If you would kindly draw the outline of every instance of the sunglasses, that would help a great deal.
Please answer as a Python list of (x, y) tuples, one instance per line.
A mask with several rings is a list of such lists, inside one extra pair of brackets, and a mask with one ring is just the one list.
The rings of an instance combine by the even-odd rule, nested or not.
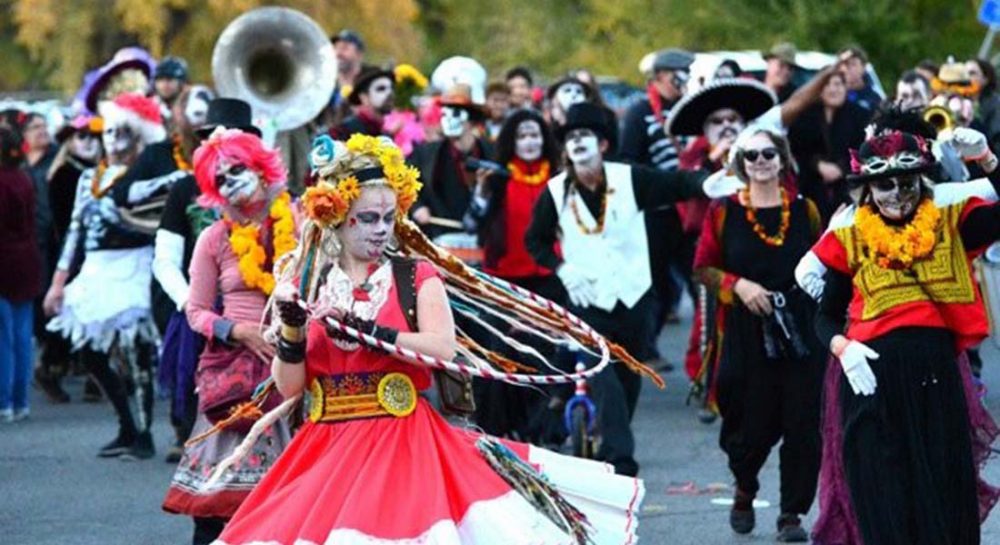
[(776, 148), (770, 147), (759, 150), (752, 149), (744, 150), (743, 155), (745, 160), (752, 163), (757, 161), (762, 156), (766, 161), (770, 161), (779, 156), (779, 152)]
[(897, 189), (902, 192), (911, 192), (915, 191), (919, 184), (919, 180), (918, 176), (906, 176), (890, 178), (873, 181), (871, 184), (874, 189), (883, 192), (889, 192)]

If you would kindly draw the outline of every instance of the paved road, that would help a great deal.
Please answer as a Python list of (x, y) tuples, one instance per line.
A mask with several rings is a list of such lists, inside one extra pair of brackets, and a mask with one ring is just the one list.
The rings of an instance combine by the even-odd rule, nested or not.
[[(181, 545), (189, 542), (191, 526), (187, 518), (165, 515), (158, 508), (173, 469), (159, 458), (139, 463), (97, 459), (93, 453), (116, 433), (112, 413), (109, 406), (75, 403), (54, 408), (36, 394), (31, 421), (0, 427), (0, 539), (0, 545)], [(663, 392), (647, 386), (643, 391), (636, 419), (640, 463), (648, 492), (639, 524), (642, 543), (678, 545), (729, 545), (735, 543), (772, 543), (777, 507), (758, 509), (758, 530), (750, 536), (736, 538), (728, 528), (726, 507), (713, 504), (711, 500), (728, 497), (730, 493), (693, 495), (670, 493), (670, 489), (691, 482), (702, 489), (717, 482), (727, 486), (731, 483), (724, 459), (716, 444), (719, 425), (706, 426), (697, 421), (692, 410), (683, 406), (687, 385), (678, 371), (667, 375), (668, 388)], [(992, 392), (987, 400), (994, 415), (1000, 416), (1000, 354), (991, 345), (983, 350), (986, 363), (985, 379)], [(777, 504), (777, 452), (763, 470), (761, 499)], [(660, 340), (668, 355), (678, 361), (688, 322), (668, 329)], [(983, 543), (1000, 543), (1000, 515), (995, 514), (985, 525)], [(155, 428), (158, 446), (166, 445), (169, 435), (161, 404)], [(1000, 463), (994, 462), (988, 469), (989, 480), (1000, 483)], [(79, 400), (82, 383), (78, 379), (69, 383), (75, 398)], [(806, 524), (816, 517), (813, 511)]]

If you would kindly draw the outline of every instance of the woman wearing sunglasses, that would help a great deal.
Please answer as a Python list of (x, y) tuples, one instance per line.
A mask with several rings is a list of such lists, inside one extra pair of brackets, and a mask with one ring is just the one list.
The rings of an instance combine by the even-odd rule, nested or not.
[[(925, 174), (937, 167), (928, 142), (921, 137), (898, 131), (884, 131), (867, 140), (853, 156), (851, 181), (862, 186), (863, 192), (853, 222), (828, 232), (812, 250), (827, 269), (816, 330), (840, 366), (827, 375), (822, 510), (814, 535), (818, 542), (874, 545), (902, 543), (980, 544), (980, 523), (1000, 497), (1000, 492), (979, 479), (978, 472), (998, 431), (972, 390), (968, 364), (960, 354), (986, 337), (989, 323), (969, 261), (1000, 236), (1000, 206), (973, 197), (948, 204), (936, 203)], [(980, 163), (995, 188), (1000, 182), (996, 156), (989, 150), (984, 135), (969, 130), (953, 139), (961, 157)]]
[(768, 131), (750, 128), (737, 139), (730, 168), (747, 186), (735, 196), (713, 202), (706, 217), (695, 259), (695, 271), (701, 282), (716, 293), (720, 304), (716, 319), (721, 344), (716, 353), (708, 354), (715, 379), (712, 393), (723, 421), (719, 441), (738, 484), (729, 521), (734, 532), (746, 535), (755, 527), (753, 500), (759, 488), (758, 474), (773, 447), (781, 439), (781, 513), (777, 521), (779, 542), (806, 542), (808, 537), (799, 517), (809, 511), (815, 493), (820, 460), (819, 411), (823, 351), (812, 332), (813, 303), (805, 293), (795, 288), (794, 269), (800, 258), (809, 250), (821, 231), (819, 214), (813, 202), (795, 194), (789, 184), (790, 156), (786, 139)]

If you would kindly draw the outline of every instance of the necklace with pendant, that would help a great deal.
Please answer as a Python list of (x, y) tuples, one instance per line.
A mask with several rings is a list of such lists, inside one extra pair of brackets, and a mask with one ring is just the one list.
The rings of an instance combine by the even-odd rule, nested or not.
[(365, 280), (359, 285), (355, 286), (352, 291), (352, 295), (355, 301), (371, 301), (370, 292), (373, 290), (374, 286), (371, 281), (372, 276), (376, 273), (382, 263), (381, 259), (377, 262), (369, 264)]

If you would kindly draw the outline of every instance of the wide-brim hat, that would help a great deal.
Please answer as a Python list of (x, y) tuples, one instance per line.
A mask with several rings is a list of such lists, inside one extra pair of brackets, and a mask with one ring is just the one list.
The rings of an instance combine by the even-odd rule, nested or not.
[(472, 89), (469, 85), (460, 83), (453, 86), (440, 96), (439, 103), (441, 107), (448, 107), (464, 109), (469, 113), (471, 119), (476, 120), (483, 120), (486, 116), (486, 112), (482, 105), (475, 103), (472, 96)]
[(673, 108), (665, 127), (666, 134), (677, 136), (697, 136), (703, 134), (705, 122), (712, 113), (721, 109), (732, 109), (739, 113), (747, 124), (765, 113), (777, 103), (777, 99), (773, 92), (761, 82), (744, 78), (724, 78), (711, 81), (696, 92), (684, 96)]
[(584, 92), (588, 100), (592, 98), (593, 89), (588, 84), (576, 77), (571, 75), (567, 75), (548, 86), (546, 93), (546, 98), (552, 100), (559, 88), (568, 83), (574, 83), (580, 85), (584, 90)]
[(82, 114), (77, 116), (67, 123), (57, 131), (55, 136), (57, 143), (61, 144), (78, 132), (84, 131), (100, 135), (103, 129), (103, 120), (99, 117)]
[(252, 124), (252, 110), (250, 105), (245, 101), (233, 98), (217, 98), (209, 102), (205, 125), (195, 131), (196, 135), (201, 138), (207, 138), (216, 128), (221, 127), (228, 129), (235, 129), (252, 134), (260, 137), (262, 133), (259, 128)]
[(893, 131), (867, 139), (857, 150), (850, 150), (852, 173), (845, 177), (848, 183), (855, 187), (879, 180), (900, 176), (930, 173), (939, 168), (939, 164), (931, 151), (931, 144), (920, 136), (898, 131)]
[(350, 105), (360, 105), (360, 94), (366, 92), (372, 83), (377, 79), (383, 77), (388, 78), (395, 85), (395, 74), (392, 68), (383, 68), (371, 65), (364, 65), (354, 82), (350, 92), (347, 98)]
[(796, 59), (798, 51), (796, 46), (788, 41), (774, 45), (766, 54), (763, 55), (764, 60), (768, 60), (775, 58), (791, 66), (798, 66)]
[(154, 62), (150, 54), (144, 49), (137, 47), (127, 47), (118, 51), (111, 60), (98, 69), (96, 77), (90, 83), (85, 95), (85, 106), (91, 113), (97, 113), (100, 94), (112, 78), (123, 71), (130, 69), (140, 70), (150, 80), (153, 72)]
[(611, 140), (611, 132), (608, 122), (607, 116), (603, 108), (591, 103), (583, 102), (571, 106), (566, 114), (566, 122), (562, 125), (556, 128), (556, 132), (559, 139), (564, 142), (566, 134), (573, 130), (583, 128), (589, 129), (595, 132), (601, 138), (610, 142)]

